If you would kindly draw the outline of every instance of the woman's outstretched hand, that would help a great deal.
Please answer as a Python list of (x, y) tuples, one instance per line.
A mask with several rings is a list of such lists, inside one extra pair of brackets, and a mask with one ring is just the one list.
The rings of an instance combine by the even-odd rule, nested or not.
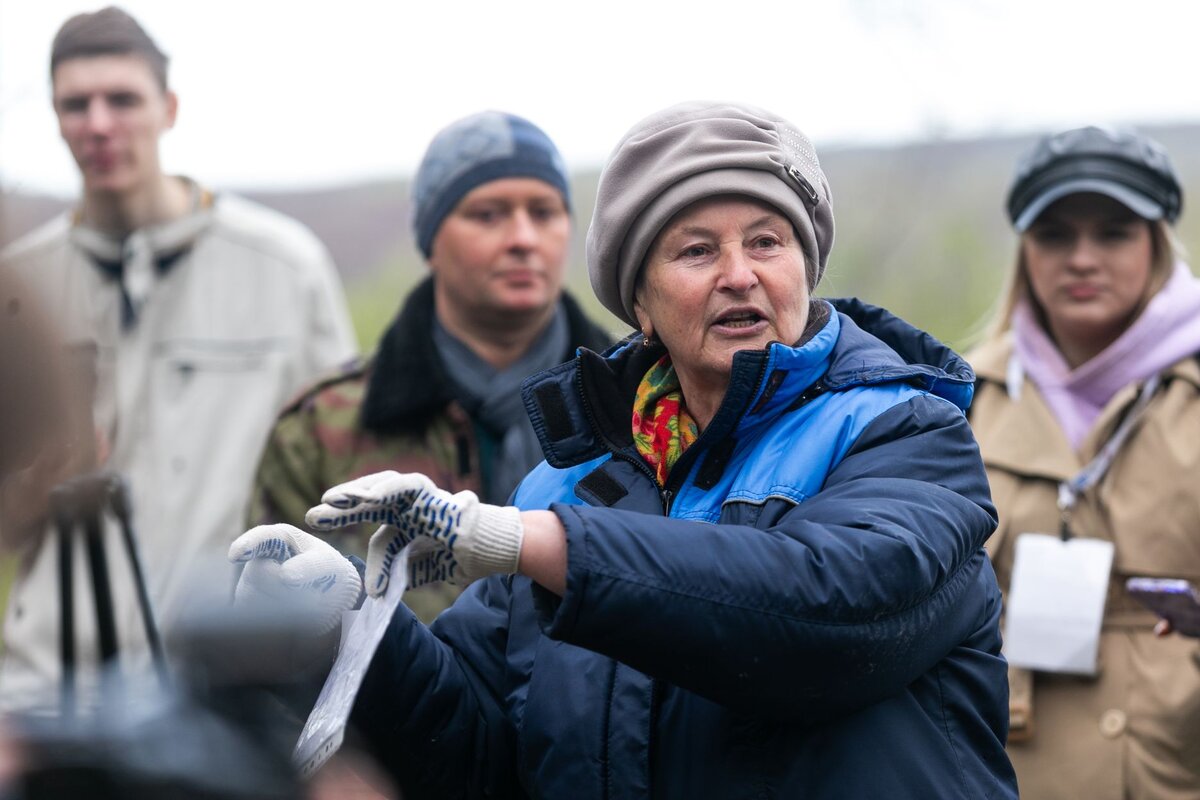
[(309, 510), (305, 522), (315, 530), (326, 531), (363, 522), (377, 522), (383, 525), (370, 539), (365, 577), (366, 591), (370, 596), (381, 596), (387, 589), (393, 562), (411, 542), (414, 548), (409, 552), (409, 580), (412, 587), (441, 580), (463, 583), (495, 573), (516, 573), (524, 532), (520, 510), (481, 503), (472, 491), (449, 494), (420, 473), (403, 474), (389, 471), (363, 477), (332, 488), (323, 495), (321, 504)]

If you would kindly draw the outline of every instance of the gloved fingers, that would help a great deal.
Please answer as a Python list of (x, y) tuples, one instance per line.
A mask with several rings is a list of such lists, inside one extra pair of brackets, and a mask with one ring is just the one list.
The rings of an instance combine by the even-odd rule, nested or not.
[(388, 471), (365, 476), (336, 486), (325, 493), (320, 504), (310, 509), (306, 515), (306, 523), (315, 530), (329, 530), (359, 523), (398, 524), (400, 518), (409, 508), (416, 497), (426, 488), (436, 488), (427, 477), (418, 473), (398, 473)]
[(338, 583), (354, 585), (357, 593), (357, 586), (361, 581), (352, 563), (330, 545), (320, 549), (314, 548), (285, 561), (279, 568), (279, 579), (292, 589), (308, 589), (320, 594), (328, 594)]
[(428, 584), (445, 581), (452, 581), (457, 571), (457, 564), (451, 551), (440, 541), (424, 536), (419, 536), (414, 539), (409, 547), (407, 560), (409, 588), (417, 588)]
[(398, 511), (391, 507), (360, 503), (346, 509), (342, 509), (323, 503), (309, 509), (306, 513), (305, 520), (307, 525), (315, 531), (328, 531), (347, 526), (364, 523), (386, 524), (396, 521)]
[(279, 577), (280, 563), (267, 559), (253, 559), (245, 563), (234, 590), (234, 601), (236, 605), (252, 604), (267, 599), (278, 599), (288, 590)]
[(434, 486), (433, 482), (422, 473), (398, 473), (391, 470), (361, 477), (334, 487), (326, 491), (322, 498), (322, 503), (341, 509), (348, 509), (361, 504), (379, 504), (401, 502), (407, 503), (422, 489)]
[(248, 608), (272, 609), (278, 613), (297, 614), (311, 625), (315, 632), (323, 634), (336, 628), (344, 612), (356, 606), (362, 591), (362, 582), (353, 564), (330, 545), (311, 535), (287, 525), (259, 526), (243, 535), (230, 547), (230, 560), (244, 563), (234, 594), (234, 604)]
[(344, 482), (326, 490), (322, 496), (321, 502), (338, 508), (345, 508), (355, 504), (364, 492), (369, 492), (377, 485), (388, 482), (397, 477), (401, 474), (394, 471), (382, 471)]
[(313, 543), (324, 544), (319, 539), (288, 524), (277, 524), (257, 526), (239, 536), (230, 546), (227, 556), (228, 560), (235, 563), (249, 562), (253, 559), (266, 559), (280, 563), (312, 547)]
[(300, 604), (309, 608), (314, 619), (324, 620), (321, 627), (329, 629), (335, 626), (343, 613), (355, 607), (362, 592), (362, 580), (353, 564), (339, 552), (326, 544), (324, 548), (314, 548), (287, 561), (279, 567), (279, 578), (300, 599)]
[(366, 593), (373, 597), (382, 597), (387, 590), (394, 562), (403, 550), (414, 538), (404, 529), (390, 525), (383, 525), (369, 539), (364, 580)]
[(400, 475), (393, 471), (386, 471), (360, 477), (330, 488), (322, 496), (322, 502), (306, 511), (306, 525), (315, 530), (325, 531), (365, 522), (383, 523), (388, 521), (389, 515), (388, 510), (372, 504), (363, 504), (363, 494), (370, 494), (379, 485), (391, 482)]

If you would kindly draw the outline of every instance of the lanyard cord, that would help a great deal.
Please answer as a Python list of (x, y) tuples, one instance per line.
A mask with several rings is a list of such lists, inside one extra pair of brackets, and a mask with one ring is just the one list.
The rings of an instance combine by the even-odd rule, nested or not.
[(1114, 433), (1090, 462), (1074, 477), (1059, 484), (1057, 504), (1060, 514), (1060, 536), (1064, 542), (1071, 537), (1069, 526), (1070, 516), (1080, 494), (1097, 484), (1114, 461), (1117, 453), (1144, 413), (1152, 396), (1161, 382), (1160, 376), (1156, 374), (1145, 382), (1135, 404)]

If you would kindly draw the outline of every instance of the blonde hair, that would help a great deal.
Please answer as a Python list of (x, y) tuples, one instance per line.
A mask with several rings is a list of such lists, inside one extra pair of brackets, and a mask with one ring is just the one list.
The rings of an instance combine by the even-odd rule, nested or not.
[[(1029, 234), (1025, 233), (1021, 235), (1013, 265), (1006, 276), (1000, 296), (1000, 302), (987, 328), (987, 338), (998, 336), (1009, 329), (1014, 311), (1020, 301), (1025, 300), (1029, 303), (1042, 327), (1048, 330), (1044, 310), (1031, 289), (1024, 252), (1024, 237)], [(1151, 238), (1151, 262), (1149, 279), (1131, 320), (1138, 318), (1152, 298), (1160, 291), (1170, 278), (1177, 259), (1185, 256), (1182, 246), (1171, 227), (1165, 221), (1161, 220), (1143, 220), (1150, 226)]]

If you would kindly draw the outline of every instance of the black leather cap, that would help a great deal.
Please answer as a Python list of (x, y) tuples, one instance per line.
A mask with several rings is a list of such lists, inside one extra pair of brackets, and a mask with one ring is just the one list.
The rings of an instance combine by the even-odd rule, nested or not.
[(1007, 200), (1007, 211), (1017, 231), (1025, 231), (1049, 205), (1070, 194), (1092, 192), (1106, 195), (1120, 202), (1145, 219), (1175, 222), (1182, 209), (1182, 188), (1176, 172), (1163, 148), (1154, 140), (1129, 130), (1118, 130), (1092, 126), (1070, 130), (1045, 137), (1020, 159)]

